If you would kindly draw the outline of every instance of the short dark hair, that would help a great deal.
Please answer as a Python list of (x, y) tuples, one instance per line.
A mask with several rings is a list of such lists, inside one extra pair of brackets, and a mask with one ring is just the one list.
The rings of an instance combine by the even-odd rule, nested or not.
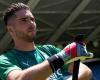
[(26, 9), (30, 10), (29, 6), (23, 3), (12, 3), (5, 11), (3, 17), (3, 19), (6, 26), (8, 24), (8, 20), (14, 15), (15, 15), (16, 12), (22, 9)]

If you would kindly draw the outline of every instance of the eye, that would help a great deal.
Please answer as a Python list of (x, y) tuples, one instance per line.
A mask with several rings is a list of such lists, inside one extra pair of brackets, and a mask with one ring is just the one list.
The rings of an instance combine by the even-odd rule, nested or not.
[(35, 21), (35, 19), (33, 18), (31, 18), (31, 21)]
[(26, 18), (22, 18), (21, 21), (26, 22), (28, 20)]

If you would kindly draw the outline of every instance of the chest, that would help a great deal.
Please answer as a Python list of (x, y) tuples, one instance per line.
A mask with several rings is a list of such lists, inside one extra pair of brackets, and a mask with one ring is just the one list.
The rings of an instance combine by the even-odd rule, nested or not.
[(39, 50), (36, 50), (31, 52), (25, 53), (21, 52), (23, 53), (19, 52), (16, 52), (16, 55), (15, 55), (18, 62), (20, 68), (25, 69), (29, 67), (40, 63), (47, 59), (49, 56), (45, 53)]

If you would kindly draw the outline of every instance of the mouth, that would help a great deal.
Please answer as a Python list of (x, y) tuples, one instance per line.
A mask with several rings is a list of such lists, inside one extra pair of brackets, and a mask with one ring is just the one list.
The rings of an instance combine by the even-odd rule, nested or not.
[(28, 30), (28, 32), (37, 32), (34, 30)]
[(36, 32), (38, 30), (34, 29), (28, 29), (28, 32)]
[(34, 26), (29, 26), (28, 28), (28, 32), (34, 32), (32, 31), (36, 32), (36, 27)]
[(31, 30), (33, 29), (29, 30), (28, 29), (28, 33), (32, 35), (36, 34), (37, 30), (35, 29)]

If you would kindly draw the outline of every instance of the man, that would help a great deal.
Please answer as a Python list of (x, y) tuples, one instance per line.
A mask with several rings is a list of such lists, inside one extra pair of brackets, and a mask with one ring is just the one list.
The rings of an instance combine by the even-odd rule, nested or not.
[[(14, 42), (14, 47), (13, 49), (8, 51), (2, 55), (0, 57), (0, 78), (3, 80), (67, 80), (68, 77), (67, 75), (68, 73), (66, 72), (68, 72), (72, 73), (73, 65), (67, 63), (73, 62), (75, 57), (76, 59), (78, 56), (81, 60), (81, 56), (87, 56), (88, 58), (88, 55), (84, 45), (74, 43), (70, 44), (73, 45), (76, 51), (71, 53), (70, 50), (73, 48), (68, 48), (69, 46), (66, 47), (62, 50), (59, 49), (51, 45), (45, 45), (37, 47), (35, 45), (34, 41), (36, 34), (36, 25), (34, 17), (31, 12), (29, 7), (26, 5), (22, 3), (16, 3), (18, 4), (13, 4), (9, 7), (5, 13), (4, 17), (4, 21), (8, 31), (10, 34)], [(80, 66), (79, 76), (79, 80), (89, 80), (91, 76), (91, 71), (88, 67), (81, 63)], [(72, 57), (73, 54), (77, 56)], [(70, 60), (74, 59), (73, 60), (73, 61)], [(76, 46), (77, 44), (77, 48)], [(67, 77), (65, 77), (66, 75)], [(84, 54), (81, 54), (82, 53)]]

